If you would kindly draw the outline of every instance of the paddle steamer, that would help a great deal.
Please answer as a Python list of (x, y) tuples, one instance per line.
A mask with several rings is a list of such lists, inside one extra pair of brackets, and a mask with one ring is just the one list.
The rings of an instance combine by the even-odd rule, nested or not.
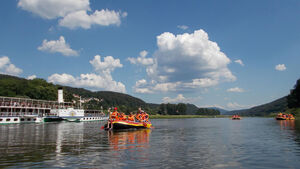
[(73, 103), (69, 102), (64, 102), (63, 97), (63, 90), (59, 88), (58, 93), (58, 101), (53, 101), (39, 100), (24, 98), (4, 97), (0, 97), (0, 124), (23, 123), (35, 123), (55, 121), (60, 121), (64, 120), (69, 121), (88, 121), (107, 120), (108, 118), (105, 114), (98, 110), (86, 110), (79, 108), (74, 107)]

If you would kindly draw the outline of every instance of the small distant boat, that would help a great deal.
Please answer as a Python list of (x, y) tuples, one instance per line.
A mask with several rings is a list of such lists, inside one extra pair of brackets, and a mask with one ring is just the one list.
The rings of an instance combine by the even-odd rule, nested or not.
[(241, 120), (241, 117), (238, 115), (233, 115), (232, 118), (232, 120)]
[(276, 120), (295, 120), (295, 118), (292, 114), (288, 114), (278, 113), (276, 117)]
[(107, 130), (111, 129), (115, 130), (126, 129), (144, 129), (151, 128), (152, 125), (150, 121), (146, 122), (136, 122), (124, 120), (115, 120), (109, 123), (113, 126), (112, 127), (108, 127), (107, 124), (104, 125), (104, 129)]

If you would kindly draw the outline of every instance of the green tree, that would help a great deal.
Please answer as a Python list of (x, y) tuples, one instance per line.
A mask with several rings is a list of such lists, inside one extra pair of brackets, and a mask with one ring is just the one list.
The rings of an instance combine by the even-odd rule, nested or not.
[(177, 110), (179, 114), (184, 115), (182, 114), (186, 114), (187, 107), (186, 104), (182, 103), (178, 103), (180, 104), (177, 104), (176, 109)]
[(220, 111), (219, 110), (204, 108), (199, 108), (197, 112), (195, 113), (198, 115), (220, 115)]

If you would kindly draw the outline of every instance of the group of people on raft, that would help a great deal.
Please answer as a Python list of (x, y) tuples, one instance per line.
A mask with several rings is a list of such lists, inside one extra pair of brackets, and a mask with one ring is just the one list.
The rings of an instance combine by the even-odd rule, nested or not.
[(238, 115), (233, 115), (232, 118), (232, 120), (240, 120), (242, 118)]
[(277, 120), (293, 120), (296, 118), (291, 114), (278, 113), (276, 117)]
[(113, 121), (117, 120), (133, 122), (148, 122), (149, 118), (149, 115), (140, 108), (139, 108), (137, 113), (135, 114), (134, 115), (131, 111), (129, 115), (125, 115), (125, 113), (120, 113), (117, 111), (117, 107), (115, 107), (113, 112), (111, 112), (109, 108), (108, 112), (109, 110), (109, 120)]

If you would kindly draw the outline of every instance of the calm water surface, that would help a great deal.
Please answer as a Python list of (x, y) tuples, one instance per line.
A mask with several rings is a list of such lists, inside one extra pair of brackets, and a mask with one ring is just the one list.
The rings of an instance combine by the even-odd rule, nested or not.
[(275, 168), (299, 168), (300, 164), (300, 121), (279, 121), (269, 118), (245, 118), (239, 121), (235, 121), (224, 118), (211, 118), (209, 119), (156, 119), (151, 121), (155, 127), (153, 130), (144, 130), (113, 132), (108, 132), (100, 129), (104, 122), (58, 123), (7, 125), (0, 125), (0, 168), (156, 168)]

